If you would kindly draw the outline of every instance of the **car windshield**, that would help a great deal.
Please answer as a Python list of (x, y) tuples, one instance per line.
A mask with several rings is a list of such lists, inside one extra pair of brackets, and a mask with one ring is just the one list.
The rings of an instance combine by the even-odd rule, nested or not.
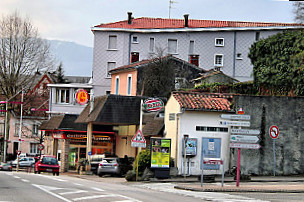
[(57, 165), (58, 163), (56, 158), (50, 157), (43, 157), (41, 163), (44, 164), (53, 165)]

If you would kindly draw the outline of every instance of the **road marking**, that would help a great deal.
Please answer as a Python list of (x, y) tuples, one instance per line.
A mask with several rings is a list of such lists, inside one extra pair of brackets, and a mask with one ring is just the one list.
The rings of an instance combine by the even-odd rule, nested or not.
[(72, 183), (75, 185), (80, 186), (84, 186), (82, 184), (76, 183)]
[(19, 179), (21, 177), (17, 176), (13, 176), (14, 178)]
[(59, 195), (66, 195), (71, 194), (82, 193), (87, 192), (89, 191), (81, 190), (76, 190), (78, 191), (73, 191), (67, 192), (59, 193)]
[(24, 182), (29, 182), (29, 180), (24, 179), (20, 179)]
[[(51, 191), (48, 190), (44, 188), (44, 186), (33, 184), (32, 185), (42, 190), (43, 191), (44, 191), (49, 194), (54, 196), (62, 200), (67, 202), (71, 202), (71, 201), (61, 196), (51, 192)], [(56, 188), (59, 189), (63, 189), (61, 188)]]
[(97, 191), (104, 192), (102, 191), (106, 191), (104, 190), (99, 188), (91, 187), (93, 189)]
[(98, 195), (88, 196), (77, 198), (71, 199), (74, 201), (78, 201), (90, 199), (102, 198), (109, 197), (117, 197), (120, 195), (114, 194), (110, 194), (108, 195)]
[(68, 180), (61, 179), (57, 177), (53, 176), (41, 175), (37, 175), (39, 176), (51, 179), (57, 181), (64, 182)]

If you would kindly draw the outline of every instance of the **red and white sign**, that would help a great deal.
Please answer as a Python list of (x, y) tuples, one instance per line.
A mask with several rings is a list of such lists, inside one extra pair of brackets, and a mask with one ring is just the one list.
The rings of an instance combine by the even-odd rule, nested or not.
[(219, 159), (203, 159), (203, 164), (215, 165), (220, 164), (222, 165), (223, 164), (223, 160)]
[(279, 128), (276, 126), (274, 125), (270, 127), (269, 130), (269, 134), (272, 139), (274, 139), (278, 138), (279, 132)]
[(38, 148), (41, 152), (44, 148), (44, 145), (43, 144), (39, 144), (38, 147)]
[(164, 102), (160, 99), (156, 98), (153, 98), (145, 100), (143, 106), (146, 111), (147, 109), (147, 112), (156, 112), (162, 110), (164, 107)]
[(78, 91), (77, 89), (77, 92), (75, 96), (76, 102), (81, 105), (83, 105), (87, 103), (89, 99), (89, 95), (87, 91), (83, 89), (79, 89)]
[(17, 152), (18, 157), (21, 153), (21, 151), (17, 151)]
[(134, 136), (133, 137), (131, 141), (131, 147), (146, 147), (146, 141), (141, 131), (142, 130), (138, 130)]
[(258, 144), (253, 144), (237, 143), (230, 143), (230, 148), (234, 148), (247, 149), (258, 149), (262, 146)]

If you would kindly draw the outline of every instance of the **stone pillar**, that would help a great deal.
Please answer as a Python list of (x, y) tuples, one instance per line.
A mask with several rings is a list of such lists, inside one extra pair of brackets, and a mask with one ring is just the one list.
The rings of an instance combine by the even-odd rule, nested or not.
[(61, 161), (60, 172), (67, 172), (69, 167), (69, 156), (70, 144), (70, 140), (68, 139), (63, 139), (62, 145), (61, 156)]
[(90, 123), (88, 123), (87, 130), (87, 138), (86, 153), (86, 159), (88, 159), (89, 161), (89, 165), (86, 165), (86, 171), (90, 171), (91, 170), (90, 166), (89, 152), (92, 152), (92, 137), (93, 125), (90, 121)]

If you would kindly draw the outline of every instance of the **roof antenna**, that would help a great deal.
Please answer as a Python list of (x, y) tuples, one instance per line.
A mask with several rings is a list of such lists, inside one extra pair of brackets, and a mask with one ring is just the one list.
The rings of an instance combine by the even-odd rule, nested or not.
[(173, 8), (172, 5), (174, 3), (179, 3), (177, 1), (169, 0), (169, 18), (170, 20), (171, 10)]

